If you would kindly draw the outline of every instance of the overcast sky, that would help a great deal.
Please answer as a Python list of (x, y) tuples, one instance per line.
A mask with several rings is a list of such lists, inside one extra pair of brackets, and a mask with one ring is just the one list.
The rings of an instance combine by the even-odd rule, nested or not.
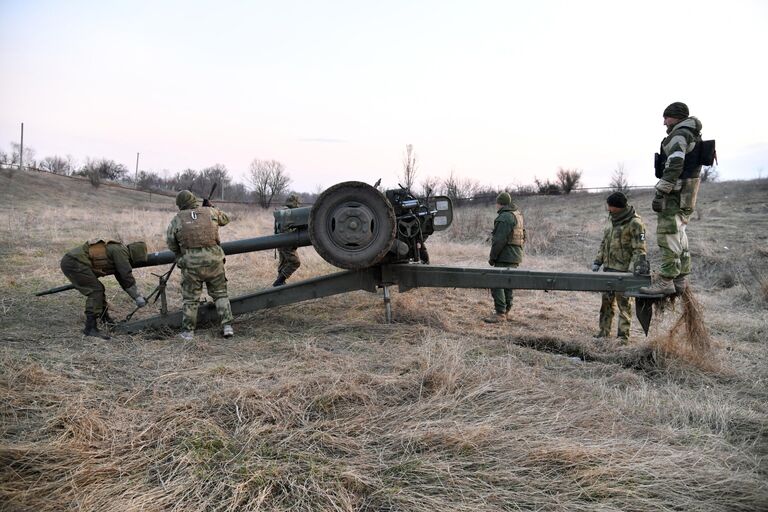
[(220, 162), (242, 181), (253, 158), (280, 160), (288, 169), (294, 190), (311, 191), (348, 179), (396, 184), (406, 144), (413, 144), (418, 160), (418, 177), (455, 175), (498, 186), (531, 183), (535, 177), (552, 179), (559, 167), (583, 169), (586, 186), (606, 186), (616, 165), (623, 162), (633, 185), (654, 184), (652, 156), (664, 134), (661, 112), (668, 103), (683, 100), (703, 122), (705, 138), (716, 138), (722, 179), (744, 179), (768, 176), (767, 77), (768, 2), (754, 1), (413, 1), (156, 1), (0, 0), (0, 149), (8, 151), (24, 121), (26, 145), (35, 149), (37, 158), (70, 154), (82, 163), (87, 157), (115, 159), (133, 171), (137, 152), (141, 153), (140, 169), (174, 173), (185, 168), (201, 169)]

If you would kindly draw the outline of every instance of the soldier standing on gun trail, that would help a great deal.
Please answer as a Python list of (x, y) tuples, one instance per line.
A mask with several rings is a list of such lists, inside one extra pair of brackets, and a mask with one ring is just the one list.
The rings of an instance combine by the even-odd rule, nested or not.
[[(271, 286), (276, 287), (284, 285), (287, 279), (300, 267), (301, 263), (297, 251), (297, 247), (278, 248), (279, 257), (278, 272), (277, 278)], [(284, 206), (290, 209), (299, 208), (299, 197), (292, 193), (287, 198)]]
[(180, 210), (168, 226), (166, 239), (169, 249), (176, 254), (178, 266), (182, 273), (183, 316), (181, 337), (188, 341), (193, 339), (196, 326), (198, 306), (203, 284), (207, 287), (208, 294), (213, 298), (224, 336), (230, 339), (234, 334), (231, 324), (233, 317), (227, 291), (227, 281), (224, 268), (225, 256), (220, 244), (218, 228), (229, 223), (228, 215), (216, 208), (206, 199), (200, 208), (194, 194), (187, 190), (181, 190), (176, 197), (176, 204)]
[(656, 194), (652, 203), (652, 210), (657, 213), (657, 242), (661, 252), (661, 265), (658, 280), (651, 286), (640, 288), (640, 292), (646, 294), (681, 294), (687, 286), (687, 277), (691, 270), (691, 259), (686, 229), (695, 206), (700, 180), (701, 166), (696, 158), (686, 158), (694, 149), (701, 140), (702, 123), (695, 117), (689, 116), (689, 109), (685, 103), (676, 102), (669, 105), (663, 112), (663, 123), (667, 128), (667, 136), (663, 139), (656, 163), (656, 177), (660, 179), (655, 186)]
[[(610, 219), (604, 231), (604, 235), (595, 260), (592, 265), (592, 271), (597, 272), (602, 265), (604, 272), (624, 272), (633, 271), (641, 259), (644, 263), (646, 255), (645, 229), (641, 218), (635, 211), (633, 206), (627, 204), (627, 198), (622, 192), (615, 192), (607, 197), (607, 203)], [(612, 292), (603, 292), (599, 320), (599, 333), (594, 337), (601, 338), (610, 336), (617, 301), (619, 312), (617, 338), (621, 344), (629, 341), (631, 318), (631, 298)]]
[[(512, 201), (509, 193), (503, 192), (497, 196), (496, 202), (497, 216), (495, 220), (492, 235), (492, 243), (489, 258), (489, 264), (494, 267), (515, 268), (523, 261), (523, 247), (525, 240), (525, 235), (523, 215)], [(495, 313), (489, 317), (483, 319), (486, 323), (495, 323), (506, 321), (512, 307), (513, 297), (513, 289), (490, 289), (494, 302)]]
[(85, 311), (85, 326), (83, 334), (104, 339), (110, 339), (109, 335), (100, 331), (97, 325), (97, 319), (107, 324), (114, 324), (108, 313), (108, 307), (105, 297), (105, 288), (98, 278), (108, 275), (114, 275), (120, 285), (135, 302), (138, 307), (145, 307), (146, 301), (140, 292), (132, 271), (132, 265), (146, 261), (147, 249), (145, 242), (136, 242), (126, 245), (110, 239), (93, 239), (68, 251), (63, 257), (60, 264), (62, 272), (80, 293), (86, 296)]

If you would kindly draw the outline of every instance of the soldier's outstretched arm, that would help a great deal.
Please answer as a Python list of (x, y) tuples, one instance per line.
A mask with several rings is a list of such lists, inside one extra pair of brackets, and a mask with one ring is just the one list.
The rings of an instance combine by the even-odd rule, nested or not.
[(228, 214), (218, 209), (214, 208), (214, 216), (219, 226), (223, 226), (228, 224), (230, 221)]

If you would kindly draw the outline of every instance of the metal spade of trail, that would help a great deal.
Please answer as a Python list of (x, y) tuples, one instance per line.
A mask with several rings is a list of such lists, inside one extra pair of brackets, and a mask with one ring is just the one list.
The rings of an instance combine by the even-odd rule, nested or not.
[[(566, 273), (497, 268), (448, 267), (425, 264), (424, 249), (429, 235), (449, 228), (453, 219), (453, 205), (447, 196), (414, 197), (405, 187), (383, 192), (365, 183), (352, 181), (334, 185), (320, 194), (313, 207), (275, 210), (275, 235), (225, 242), (220, 245), (226, 255), (288, 247), (313, 246), (321, 257), (344, 271), (229, 299), (235, 315), (358, 290), (373, 292), (383, 289), (387, 321), (391, 321), (390, 286), (397, 285), (400, 292), (416, 288), (504, 288), (555, 291), (616, 292), (637, 298), (636, 314), (646, 336), (653, 316), (653, 305), (661, 296), (639, 295), (639, 288), (650, 285), (650, 275), (616, 272), (595, 274), (591, 272)], [(181, 311), (118, 324), (116, 331), (129, 333), (148, 328), (177, 327), (181, 326)], [(147, 261), (137, 266), (153, 266), (174, 263), (175, 257), (171, 251), (148, 253)], [(204, 323), (216, 320), (215, 306), (208, 304), (198, 308), (198, 322)], [(69, 289), (64, 286), (37, 293), (43, 295)]]

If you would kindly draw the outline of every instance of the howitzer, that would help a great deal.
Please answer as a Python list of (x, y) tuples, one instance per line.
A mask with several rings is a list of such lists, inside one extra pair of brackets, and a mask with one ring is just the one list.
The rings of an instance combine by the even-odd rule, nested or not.
[[(450, 198), (443, 196), (416, 198), (405, 188), (390, 190), (383, 194), (370, 185), (360, 182), (344, 182), (326, 189), (311, 207), (278, 210), (274, 212), (276, 235), (226, 242), (220, 244), (227, 255), (286, 247), (312, 246), (323, 259), (344, 271), (229, 299), (235, 315), (356, 290), (374, 291), (383, 287), (387, 320), (391, 320), (390, 286), (397, 285), (401, 291), (422, 287), (465, 288), (494, 288), (614, 292), (637, 297), (637, 316), (646, 334), (651, 321), (653, 297), (638, 295), (638, 288), (650, 285), (650, 276), (616, 272), (596, 274), (589, 272), (574, 273), (540, 272), (515, 269), (448, 267), (419, 264), (423, 261), (419, 251), (431, 234), (451, 227), (453, 208)], [(181, 326), (181, 311), (123, 324), (117, 328), (124, 332), (133, 332), (150, 327)], [(175, 256), (171, 251), (148, 253), (147, 261), (139, 266), (149, 266), (173, 263)], [(198, 309), (198, 322), (215, 320), (215, 308), (209, 304)]]

